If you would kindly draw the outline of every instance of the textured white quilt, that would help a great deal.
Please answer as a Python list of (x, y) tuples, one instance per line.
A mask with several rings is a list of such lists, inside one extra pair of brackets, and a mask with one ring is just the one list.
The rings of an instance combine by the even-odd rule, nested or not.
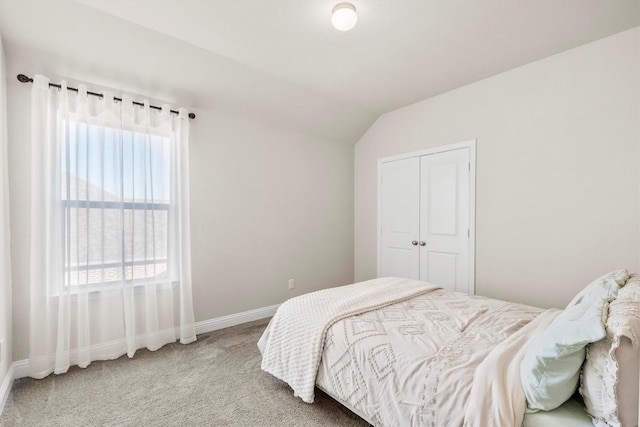
[(321, 358), (327, 329), (336, 322), (342, 319), (396, 303), (431, 291), (439, 287), (424, 282), (398, 278), (380, 278), (351, 285), (328, 289), (292, 298), (280, 306), (258, 343), (263, 356), (261, 369), (288, 383), (294, 391), (294, 395), (309, 403), (313, 403), (316, 378)]
[(442, 290), (436, 290), (383, 308), (340, 320), (328, 329), (321, 363), (316, 381), (319, 387), (375, 426), (452, 426), (520, 426), (525, 408), (525, 398), (520, 384), (519, 361), (528, 341), (558, 313), (547, 314), (538, 308)]

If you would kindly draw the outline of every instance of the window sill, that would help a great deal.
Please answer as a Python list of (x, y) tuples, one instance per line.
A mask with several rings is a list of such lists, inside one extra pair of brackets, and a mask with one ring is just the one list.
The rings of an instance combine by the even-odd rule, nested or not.
[(148, 287), (153, 287), (157, 290), (170, 289), (174, 289), (178, 287), (178, 281), (155, 281), (153, 282), (146, 282), (133, 284), (125, 283), (99, 284), (94, 284), (87, 287), (83, 287), (74, 286), (65, 290), (49, 294), (49, 299), (58, 299), (61, 297), (71, 298), (71, 301), (75, 301), (79, 298), (87, 295), (88, 299), (98, 299), (118, 297), (126, 290), (131, 289), (135, 295), (146, 292)]

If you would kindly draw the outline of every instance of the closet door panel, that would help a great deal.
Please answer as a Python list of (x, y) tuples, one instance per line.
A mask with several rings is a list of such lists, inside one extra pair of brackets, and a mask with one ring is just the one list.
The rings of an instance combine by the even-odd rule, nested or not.
[(419, 237), (419, 172), (420, 164), (418, 157), (383, 163), (380, 180), (381, 191), (380, 220), (380, 276), (395, 276), (419, 279), (419, 247), (417, 241)]
[(425, 181), (428, 186), (423, 194), (429, 199), (426, 204), (428, 210), (425, 217), (430, 234), (435, 235), (455, 235), (457, 230), (457, 213), (458, 207), (457, 192), (457, 164), (454, 162), (437, 162), (431, 159), (425, 159), (424, 163), (433, 163), (422, 172), (429, 175)]
[(441, 286), (447, 289), (456, 289), (456, 281), (460, 279), (457, 276), (457, 272), (459, 260), (459, 255), (455, 253), (438, 252), (434, 251), (424, 250), (424, 254), (427, 272), (429, 276), (427, 281)]
[(469, 149), (459, 149), (450, 151), (428, 155), (421, 157), (420, 180), (420, 279), (442, 286), (450, 290), (469, 292), (469, 254), (468, 248), (470, 207), (469, 202)]

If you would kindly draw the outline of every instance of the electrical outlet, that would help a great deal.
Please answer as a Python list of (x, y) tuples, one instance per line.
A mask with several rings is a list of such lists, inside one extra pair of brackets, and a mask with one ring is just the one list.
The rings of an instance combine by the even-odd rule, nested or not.
[(294, 289), (295, 285), (295, 283), (294, 279), (289, 279), (288, 284), (288, 289)]

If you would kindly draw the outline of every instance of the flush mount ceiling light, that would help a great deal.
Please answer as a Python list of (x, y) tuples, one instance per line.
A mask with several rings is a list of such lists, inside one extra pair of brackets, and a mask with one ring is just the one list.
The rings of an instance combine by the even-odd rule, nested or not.
[(357, 22), (357, 18), (356, 9), (354, 5), (348, 2), (341, 2), (334, 7), (332, 11), (332, 16), (331, 20), (333, 25), (337, 30), (342, 31), (347, 31), (353, 28)]

